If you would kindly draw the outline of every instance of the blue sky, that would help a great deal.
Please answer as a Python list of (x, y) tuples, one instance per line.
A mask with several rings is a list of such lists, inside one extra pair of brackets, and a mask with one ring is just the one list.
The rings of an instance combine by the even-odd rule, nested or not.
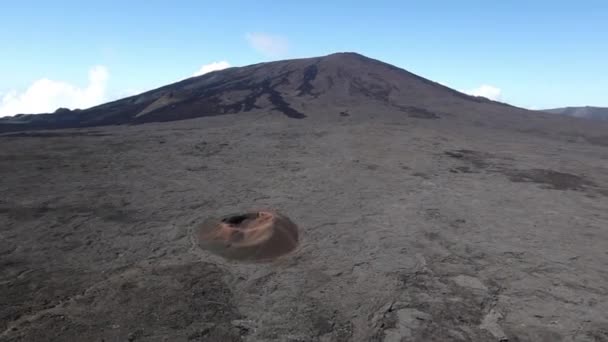
[(33, 1), (5, 2), (0, 5), (0, 32), (3, 38), (0, 47), (0, 115), (17, 114), (10, 111), (33, 111), (61, 106), (84, 107), (167, 84), (191, 76), (206, 65), (217, 62), (237, 66), (278, 59), (318, 56), (340, 51), (354, 51), (398, 66), (425, 77), (463, 91), (475, 91), (522, 107), (537, 108), (582, 105), (608, 106), (608, 1), (513, 0), (509, 1), (345, 1), (173, 1), (108, 0), (94, 3), (85, 1)]

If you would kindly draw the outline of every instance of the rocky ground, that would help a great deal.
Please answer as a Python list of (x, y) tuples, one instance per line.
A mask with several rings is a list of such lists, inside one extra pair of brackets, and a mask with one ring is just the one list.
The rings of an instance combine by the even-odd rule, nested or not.
[[(5, 134), (0, 144), (0, 341), (608, 341), (608, 151), (605, 144), (526, 131), (481, 127), (453, 120), (399, 115), (370, 118), (368, 114), (344, 111), (297, 121), (276, 113), (250, 113), (159, 124)], [(275, 209), (290, 217), (299, 227), (300, 240), (297, 250), (267, 263), (229, 261), (199, 248), (192, 232), (208, 217), (255, 209)]]

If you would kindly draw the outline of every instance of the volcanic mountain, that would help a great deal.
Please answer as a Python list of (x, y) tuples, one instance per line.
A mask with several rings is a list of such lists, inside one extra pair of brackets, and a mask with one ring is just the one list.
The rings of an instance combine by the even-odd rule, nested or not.
[[(56, 113), (40, 115), (21, 115), (1, 120), (2, 130), (40, 128), (60, 128), (142, 123), (160, 121), (171, 121), (198, 117), (259, 111), (274, 111), (292, 118), (301, 119), (319, 112), (342, 112), (357, 107), (385, 107), (395, 110), (416, 112), (416, 108), (426, 108), (430, 110), (439, 110), (443, 107), (488, 102), (484, 99), (467, 96), (390, 65), (352, 53), (340, 53), (323, 57), (273, 62), (223, 70), (188, 79), (134, 96), (84, 110), (59, 109)], [(417, 114), (435, 116), (429, 112), (418, 110)]]
[(263, 63), (242, 67), (235, 67), (191, 78), (137, 95), (83, 110), (60, 109), (51, 114), (21, 115), (0, 119), (0, 132), (23, 130), (68, 128), (162, 122), (228, 114), (245, 114), (253, 112), (267, 112), (295, 119), (304, 119), (311, 117), (343, 115), (376, 115), (388, 113), (418, 118), (433, 119), (455, 115), (463, 119), (480, 124), (502, 127), (515, 125), (520, 129), (531, 129), (538, 124), (543, 127), (547, 125), (542, 114), (531, 115), (528, 111), (479, 97), (469, 96), (396, 67), (355, 53), (336, 53), (328, 56)]

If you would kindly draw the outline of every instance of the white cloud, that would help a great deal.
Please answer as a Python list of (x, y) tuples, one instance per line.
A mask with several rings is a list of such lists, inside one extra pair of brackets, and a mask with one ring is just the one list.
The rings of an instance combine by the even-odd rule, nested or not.
[(62, 81), (56, 81), (45, 78), (37, 80), (24, 91), (20, 93), (16, 90), (12, 90), (3, 95), (0, 99), (0, 116), (10, 116), (8, 115), (52, 112), (61, 107), (72, 109), (81, 108), (86, 108), (97, 105), (105, 101), (106, 97), (106, 87), (109, 76), (107, 68), (103, 66), (95, 66), (89, 70), (88, 78), (89, 82), (85, 89)]
[(289, 46), (289, 42), (285, 37), (263, 33), (247, 33), (245, 37), (252, 48), (268, 57), (278, 57), (284, 55), (288, 52)]
[(201, 68), (192, 75), (192, 77), (199, 76), (214, 71), (225, 69), (231, 67), (230, 63), (226, 61), (220, 61), (218, 62), (212, 62), (212, 63), (201, 66)]
[(500, 100), (502, 95), (501, 89), (491, 85), (484, 84), (476, 88), (468, 90), (463, 90), (464, 93), (475, 96), (480, 96), (485, 97), (491, 100)]

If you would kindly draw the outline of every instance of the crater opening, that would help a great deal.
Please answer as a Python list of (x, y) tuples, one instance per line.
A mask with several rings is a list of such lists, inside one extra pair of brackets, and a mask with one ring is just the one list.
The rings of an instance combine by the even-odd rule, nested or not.
[(195, 232), (199, 247), (226, 258), (238, 260), (251, 260), (255, 261), (270, 260), (293, 251), (297, 247), (299, 235), (297, 226), (287, 217), (274, 211), (261, 211), (227, 215), (220, 218), (208, 218)]
[(244, 214), (239, 214), (229, 215), (223, 218), (222, 222), (235, 226), (241, 225), (244, 222), (248, 220), (252, 220), (258, 217), (258, 213), (248, 213)]

